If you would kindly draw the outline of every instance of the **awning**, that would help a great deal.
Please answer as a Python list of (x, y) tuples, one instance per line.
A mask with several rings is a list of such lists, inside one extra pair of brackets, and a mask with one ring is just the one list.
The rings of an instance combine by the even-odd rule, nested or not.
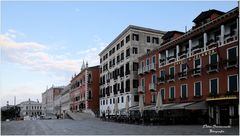
[(207, 109), (207, 105), (205, 101), (200, 101), (202, 102), (199, 102), (186, 106), (185, 109), (194, 110), (202, 110)]
[(168, 110), (181, 109), (185, 109), (186, 106), (193, 104), (192, 102), (188, 103), (176, 103), (172, 105), (168, 106), (162, 109), (164, 110)]

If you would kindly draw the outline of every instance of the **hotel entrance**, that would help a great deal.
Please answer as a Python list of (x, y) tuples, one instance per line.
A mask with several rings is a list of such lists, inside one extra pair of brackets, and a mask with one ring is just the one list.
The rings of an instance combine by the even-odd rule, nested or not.
[(220, 110), (219, 108), (220, 114), (220, 124), (224, 126), (229, 125), (229, 106), (223, 105), (224, 106), (219, 106)]

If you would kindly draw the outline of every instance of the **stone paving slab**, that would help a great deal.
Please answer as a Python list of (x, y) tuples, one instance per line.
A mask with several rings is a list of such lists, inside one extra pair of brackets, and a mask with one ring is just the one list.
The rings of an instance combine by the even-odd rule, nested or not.
[(2, 122), (1, 131), (2, 135), (60, 135), (170, 135), (168, 134), (175, 135), (175, 134), (182, 135), (187, 135), (191, 134), (198, 135), (213, 135), (215, 134), (220, 135), (227, 134), (238, 135), (239, 131), (238, 127), (234, 127), (222, 129), (212, 129), (212, 131), (218, 130), (218, 133), (214, 132), (210, 133), (210, 129), (205, 128), (201, 125), (172, 125), (150, 126), (141, 125), (127, 124), (119, 123), (102, 121), (96, 118), (91, 119), (87, 119), (78, 121), (74, 120), (67, 119), (59, 120), (40, 120), (18, 121)]

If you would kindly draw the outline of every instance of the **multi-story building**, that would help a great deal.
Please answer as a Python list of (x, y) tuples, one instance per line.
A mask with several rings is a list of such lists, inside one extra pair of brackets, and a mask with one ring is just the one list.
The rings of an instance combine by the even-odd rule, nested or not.
[(20, 114), (21, 117), (28, 116), (36, 117), (42, 115), (42, 104), (38, 102), (40, 101), (31, 101), (30, 99), (27, 101), (21, 102), (19, 105), (21, 109)]
[(128, 99), (129, 105), (130, 107), (138, 104), (138, 96), (137, 92), (138, 82), (137, 72), (138, 68), (138, 57), (152, 50), (157, 47), (162, 43), (161, 38), (165, 32), (157, 30), (136, 26), (130, 25), (121, 33), (104, 49), (99, 53), (100, 59), (100, 68), (101, 66), (100, 75), (100, 117), (104, 113), (110, 114), (114, 114), (114, 106), (115, 102), (119, 102), (118, 103), (119, 110), (124, 110), (126, 104), (125, 103), (126, 99)]
[[(43, 115), (48, 116), (55, 115), (57, 112), (58, 114), (58, 112), (55, 107), (56, 107), (54, 103), (54, 100), (59, 96), (60, 96), (61, 93), (63, 89), (63, 87), (56, 87), (52, 86), (52, 87), (48, 89), (43, 93), (42, 94), (42, 111)], [(55, 103), (57, 103), (56, 100)]]
[(98, 104), (99, 98), (99, 66), (88, 67), (88, 65), (86, 62), (86, 67), (84, 63), (83, 64), (80, 73), (74, 76), (71, 81), (70, 100), (70, 107), (71, 111), (80, 111), (93, 113), (98, 112), (99, 108), (99, 102)]
[[(226, 13), (215, 10), (211, 10), (203, 12), (192, 21), (196, 24), (192, 29), (185, 33), (174, 31), (168, 32), (163, 37), (163, 43), (156, 49), (140, 57), (139, 62), (140, 66), (138, 71), (139, 77), (139, 90), (140, 95), (144, 95), (145, 105), (155, 103), (157, 92), (162, 94), (163, 102), (165, 104), (171, 103), (171, 106), (165, 107), (165, 109), (177, 109), (173, 111), (181, 109), (188, 109), (187, 106), (193, 112), (200, 110), (209, 117), (209, 123), (225, 125), (233, 124), (238, 122), (239, 110), (239, 78), (238, 73), (239, 65), (238, 61), (239, 47), (239, 16), (238, 8), (235, 8)], [(205, 110), (204, 106), (208, 107)]]
[(64, 89), (61, 94), (60, 105), (61, 111), (61, 115), (62, 113), (64, 118), (65, 116), (68, 110), (69, 112), (70, 110), (70, 95), (69, 94), (71, 85), (70, 84), (66, 86), (65, 85)]

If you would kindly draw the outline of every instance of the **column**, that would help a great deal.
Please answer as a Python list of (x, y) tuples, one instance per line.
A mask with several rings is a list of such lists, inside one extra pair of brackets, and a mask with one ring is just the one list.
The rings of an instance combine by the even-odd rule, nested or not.
[(189, 57), (191, 57), (191, 53), (192, 45), (192, 40), (190, 38), (189, 43)]
[(168, 63), (168, 50), (166, 50), (166, 63)]
[[(234, 116), (234, 106), (229, 106), (229, 116), (231, 117)], [(230, 117), (229, 121), (229, 124), (232, 125), (232, 119)]]
[(220, 112), (219, 108), (221, 107), (217, 106), (216, 107), (216, 125), (220, 125)]
[(224, 44), (224, 33), (225, 29), (224, 31), (224, 25), (221, 25), (221, 35), (220, 39), (221, 45)]
[(238, 33), (239, 23), (239, 19), (237, 17), (237, 28), (236, 33), (238, 38), (238, 34), (239, 32)]
[(207, 44), (206, 46), (207, 42), (207, 34), (205, 32), (203, 35), (204, 40), (203, 44), (204, 42), (204, 51), (206, 51), (206, 48)]
[(179, 58), (179, 54), (178, 56), (179, 52), (179, 45), (177, 45), (176, 50), (176, 55), (177, 61)]

